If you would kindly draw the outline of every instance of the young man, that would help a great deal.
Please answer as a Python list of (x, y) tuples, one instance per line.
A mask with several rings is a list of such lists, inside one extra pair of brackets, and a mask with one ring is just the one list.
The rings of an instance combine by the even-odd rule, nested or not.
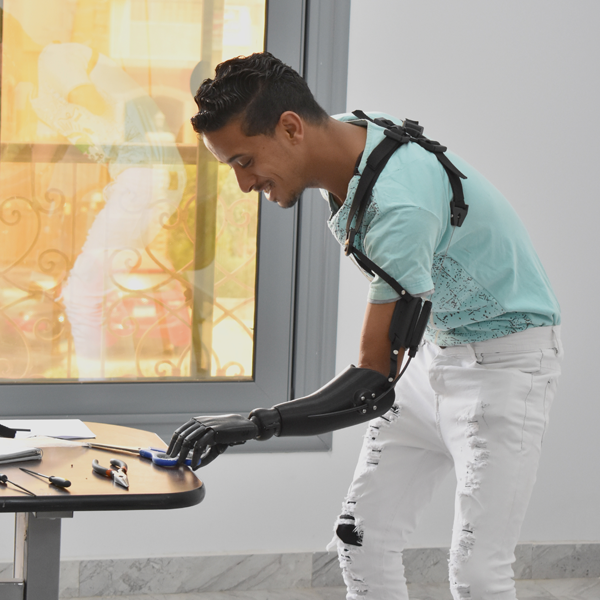
[[(450, 582), (454, 599), (514, 600), (514, 550), (533, 485), (550, 405), (554, 396), (562, 358), (558, 304), (521, 221), (503, 196), (468, 164), (448, 152), (443, 160), (428, 146), (413, 140), (393, 152), (371, 191), (363, 216), (357, 217), (351, 205), (381, 141), (404, 132), (389, 121), (372, 121), (373, 115), (327, 117), (297, 73), (267, 53), (227, 61), (217, 67), (215, 79), (203, 82), (195, 98), (200, 111), (191, 121), (216, 159), (233, 167), (242, 191), (262, 191), (267, 198), (285, 208), (293, 206), (307, 187), (325, 189), (332, 210), (329, 227), (342, 245), (348, 240), (359, 256), (376, 264), (361, 336), (358, 368), (352, 366), (311, 396), (254, 411), (248, 416), (195, 417), (175, 432), (169, 451), (183, 459), (192, 448), (194, 466), (210, 462), (231, 444), (278, 435), (308, 435), (336, 429), (371, 419), (351, 487), (337, 523), (335, 540), (350, 598), (407, 599), (401, 553), (422, 512), (442, 478), (454, 467), (457, 479), (454, 528), (450, 556)], [(430, 298), (433, 305), (422, 346), (394, 392), (392, 384), (406, 347), (413, 355), (417, 346), (414, 335), (398, 333), (414, 326), (406, 298), (414, 305)], [(468, 209), (464, 223), (454, 214), (461, 186)], [(451, 170), (467, 175), (459, 186)], [(357, 232), (347, 238), (348, 219)]]

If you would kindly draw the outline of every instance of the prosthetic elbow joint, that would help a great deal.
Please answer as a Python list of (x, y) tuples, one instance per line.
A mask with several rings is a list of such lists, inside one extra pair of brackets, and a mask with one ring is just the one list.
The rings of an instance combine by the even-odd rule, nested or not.
[(316, 392), (308, 396), (279, 404), (270, 409), (256, 409), (250, 413), (249, 418), (255, 422), (259, 430), (258, 440), (266, 440), (273, 436), (298, 436), (317, 435), (362, 423), (382, 415), (392, 407), (395, 397), (394, 389), (390, 385), (387, 377), (374, 370), (355, 367), (351, 364), (347, 369)]

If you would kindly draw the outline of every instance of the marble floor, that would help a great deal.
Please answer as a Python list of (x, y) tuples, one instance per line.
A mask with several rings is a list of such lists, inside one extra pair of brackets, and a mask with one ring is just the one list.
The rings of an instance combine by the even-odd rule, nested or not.
[[(160, 595), (161, 594), (111, 597), (115, 600), (344, 600), (346, 591), (342, 588), (330, 587), (303, 590), (267, 591), (238, 591)], [(600, 600), (600, 579), (594, 578), (584, 578), (580, 579), (526, 580), (517, 581), (517, 594), (519, 600)], [(409, 590), (411, 600), (453, 600), (446, 584), (411, 584)], [(109, 600), (108, 596), (92, 597), (70, 600)]]

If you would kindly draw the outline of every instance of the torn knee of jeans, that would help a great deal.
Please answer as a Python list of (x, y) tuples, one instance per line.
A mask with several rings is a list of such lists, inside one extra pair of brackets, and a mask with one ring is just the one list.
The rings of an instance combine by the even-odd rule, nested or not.
[(399, 404), (394, 404), (390, 410), (380, 417), (371, 421), (365, 435), (366, 441), (366, 447), (367, 453), (362, 467), (367, 471), (374, 469), (379, 465), (383, 449), (383, 444), (377, 442), (379, 436), (382, 430), (391, 425), (400, 417), (401, 407)]
[(381, 425), (379, 426), (388, 426), (395, 422), (400, 416), (401, 411), (401, 407), (398, 403), (394, 403), (388, 412), (387, 412), (375, 421)]
[(401, 410), (401, 406), (395, 403), (390, 410), (380, 417), (371, 421), (367, 430), (365, 437), (370, 442), (375, 442), (379, 435), (382, 429), (389, 426), (399, 418)]
[(462, 422), (466, 423), (465, 435), (467, 448), (469, 449), (472, 458), (466, 464), (464, 479), (462, 488), (459, 493), (464, 496), (469, 496), (480, 487), (479, 477), (477, 472), (487, 466), (490, 455), (487, 445), (487, 441), (478, 435), (479, 431), (479, 423), (477, 419), (470, 414), (464, 414), (458, 418), (458, 422)]
[(348, 568), (343, 568), (342, 573), (343, 579), (349, 593), (349, 598), (365, 596), (368, 594), (368, 587), (364, 579), (356, 575), (353, 571)]
[(467, 444), (469, 448), (473, 450), (473, 452), (475, 459), (480, 461), (485, 460), (489, 457), (489, 452), (487, 448), (487, 441), (481, 437), (474, 434), (470, 435), (467, 431)]
[(450, 582), (451, 586), (457, 593), (457, 597), (463, 600), (471, 599), (470, 586), (459, 582), (461, 575), (460, 570), (461, 565), (467, 562), (471, 555), (475, 540), (474, 527), (466, 521), (463, 525), (456, 547), (452, 548), (450, 552), (449, 566)]
[(479, 424), (478, 420), (473, 417), (462, 416), (464, 417), (459, 417), (458, 422), (466, 422), (466, 434), (467, 438), (475, 436), (479, 433)]
[(455, 584), (451, 587), (457, 592), (457, 597), (461, 600), (471, 600), (471, 595), (470, 586), (462, 584)]
[(347, 598), (356, 598), (366, 596), (369, 590), (366, 581), (356, 573), (353, 567), (354, 558), (357, 553), (363, 551), (357, 547), (347, 544), (340, 543), (338, 547), (338, 557), (342, 573), (343, 579), (349, 593)]
[(364, 578), (360, 577), (356, 572), (354, 562), (357, 555), (363, 552), (362, 544), (364, 532), (361, 521), (355, 515), (356, 499), (350, 496), (343, 503), (342, 513), (338, 518), (336, 522), (336, 530), (338, 558), (345, 584), (348, 590), (348, 598), (354, 599), (363, 597), (367, 595), (369, 590)]
[(462, 529), (460, 536), (459, 536), (457, 548), (453, 550), (454, 556), (457, 562), (464, 563), (469, 559), (475, 542), (475, 538), (473, 526), (469, 523), (464, 523)]
[(480, 486), (479, 481), (475, 473), (475, 469), (472, 462), (467, 463), (462, 489), (461, 487), (460, 491), (460, 495), (465, 496), (471, 496)]
[(349, 514), (341, 514), (337, 521), (336, 536), (344, 543), (353, 546), (362, 546), (364, 532), (361, 527), (357, 524), (354, 516)]
[(383, 446), (374, 442), (369, 442), (367, 445), (367, 453), (365, 459), (365, 464), (367, 469), (373, 469), (379, 465), (381, 458), (383, 450)]

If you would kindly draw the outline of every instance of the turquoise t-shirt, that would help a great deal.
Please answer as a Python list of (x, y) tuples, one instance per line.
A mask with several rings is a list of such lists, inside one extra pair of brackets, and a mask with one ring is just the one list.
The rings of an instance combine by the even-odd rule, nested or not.
[[(452, 193), (448, 177), (436, 157), (416, 144), (410, 142), (396, 151), (380, 175), (374, 188), (372, 199), (355, 239), (355, 246), (401, 284), (412, 295), (432, 292), (432, 315), (425, 335), (426, 339), (441, 346), (447, 346), (475, 342), (504, 336), (533, 327), (560, 324), (560, 308), (543, 267), (534, 249), (526, 229), (512, 207), (499, 191), (466, 162), (450, 152), (445, 154), (468, 179), (462, 180), (465, 200), (470, 210), (461, 228), (450, 226), (450, 203)], [(328, 226), (341, 245), (345, 242), (346, 222), (359, 179), (357, 174), (350, 181), (345, 202), (339, 209), (331, 201), (332, 213)], [(357, 170), (362, 173), (368, 156), (384, 137), (382, 128), (375, 124), (358, 120), (353, 114), (342, 114), (334, 118), (367, 126), (367, 142)], [(372, 303), (388, 303), (399, 299), (395, 291), (376, 275), (371, 281), (368, 300)], [(383, 117), (400, 122), (384, 113), (368, 113), (372, 117)]]

